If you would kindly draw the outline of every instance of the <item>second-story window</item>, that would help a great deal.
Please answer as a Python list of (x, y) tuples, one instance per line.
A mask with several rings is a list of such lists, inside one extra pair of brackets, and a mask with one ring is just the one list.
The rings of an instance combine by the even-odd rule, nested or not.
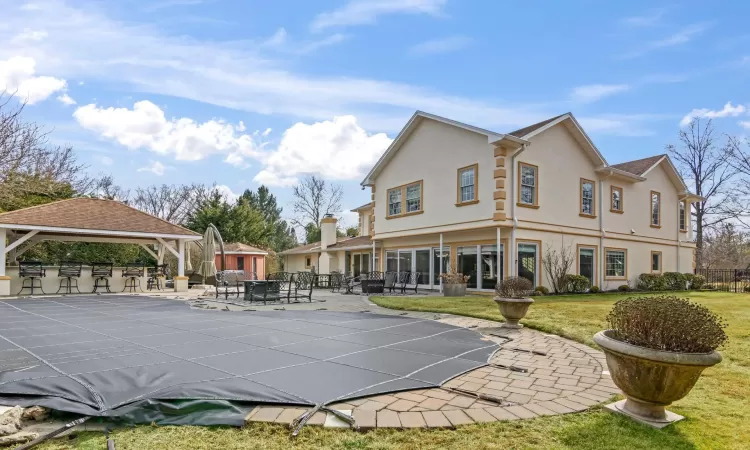
[(519, 163), (519, 199), (518, 204), (521, 206), (538, 206), (538, 167), (532, 165), (523, 163)]
[(594, 204), (595, 200), (595, 196), (594, 181), (585, 179), (580, 179), (580, 214), (583, 216), (595, 216), (595, 208)]
[(398, 188), (388, 191), (388, 215), (392, 216), (401, 214), (401, 188)]
[(458, 204), (473, 202), (477, 200), (477, 164), (471, 166), (465, 167), (458, 170)]
[(660, 227), (660, 193), (656, 191), (651, 191), (651, 226), (656, 228)]
[(686, 201), (681, 201), (679, 204), (679, 227), (680, 231), (685, 232), (687, 231), (687, 206)]
[(417, 183), (406, 187), (406, 206), (407, 212), (416, 212), (421, 210), (421, 183)]
[(611, 186), (611, 212), (618, 213), (623, 213), (623, 191), (621, 187)]

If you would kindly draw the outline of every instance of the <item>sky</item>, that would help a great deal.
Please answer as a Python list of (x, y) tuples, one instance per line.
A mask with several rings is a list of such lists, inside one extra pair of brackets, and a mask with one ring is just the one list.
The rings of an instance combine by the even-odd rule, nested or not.
[[(343, 185), (345, 212), (369, 201), (370, 193), (358, 185), (416, 109), (503, 133), (567, 112), (573, 113), (610, 164), (663, 153), (665, 145), (677, 142), (678, 131), (694, 117), (713, 119), (718, 132), (742, 137), (750, 132), (750, 33), (747, 29), (750, 2), (736, 1), (601, 1), (357, 0), (130, 0), (126, 2), (75, 0), (0, 0), (0, 90), (14, 94), (14, 101), (26, 101), (26, 117), (48, 127), (52, 144), (72, 145), (93, 175), (112, 174), (116, 183), (128, 189), (154, 184), (217, 183), (229, 198), (265, 183), (277, 197), (286, 217), (291, 217), (291, 186), (309, 173)], [(341, 216), (347, 225), (356, 225), (356, 214), (346, 212)]]

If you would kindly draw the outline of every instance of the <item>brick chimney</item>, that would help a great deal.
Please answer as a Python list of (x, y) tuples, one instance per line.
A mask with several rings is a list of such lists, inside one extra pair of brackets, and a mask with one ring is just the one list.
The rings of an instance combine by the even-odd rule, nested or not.
[(336, 243), (337, 241), (336, 231), (337, 227), (337, 219), (331, 214), (327, 214), (321, 221), (320, 227), (321, 229), (321, 250), (325, 251), (327, 247)]

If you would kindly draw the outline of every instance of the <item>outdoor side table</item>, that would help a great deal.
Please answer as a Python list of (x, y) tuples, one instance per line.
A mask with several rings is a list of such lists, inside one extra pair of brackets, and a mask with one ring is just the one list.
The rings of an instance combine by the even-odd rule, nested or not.
[(244, 290), (243, 299), (246, 301), (253, 301), (252, 296), (264, 295), (266, 288), (267, 282), (264, 280), (244, 280)]

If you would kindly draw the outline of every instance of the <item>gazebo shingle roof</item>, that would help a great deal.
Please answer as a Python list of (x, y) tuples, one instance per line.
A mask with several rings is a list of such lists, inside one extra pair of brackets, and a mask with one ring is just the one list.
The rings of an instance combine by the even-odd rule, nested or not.
[(116, 231), (128, 233), (146, 233), (168, 235), (200, 236), (199, 234), (180, 226), (171, 223), (116, 201), (81, 197), (58, 201), (4, 213), (0, 214), (0, 224), (93, 230)]

